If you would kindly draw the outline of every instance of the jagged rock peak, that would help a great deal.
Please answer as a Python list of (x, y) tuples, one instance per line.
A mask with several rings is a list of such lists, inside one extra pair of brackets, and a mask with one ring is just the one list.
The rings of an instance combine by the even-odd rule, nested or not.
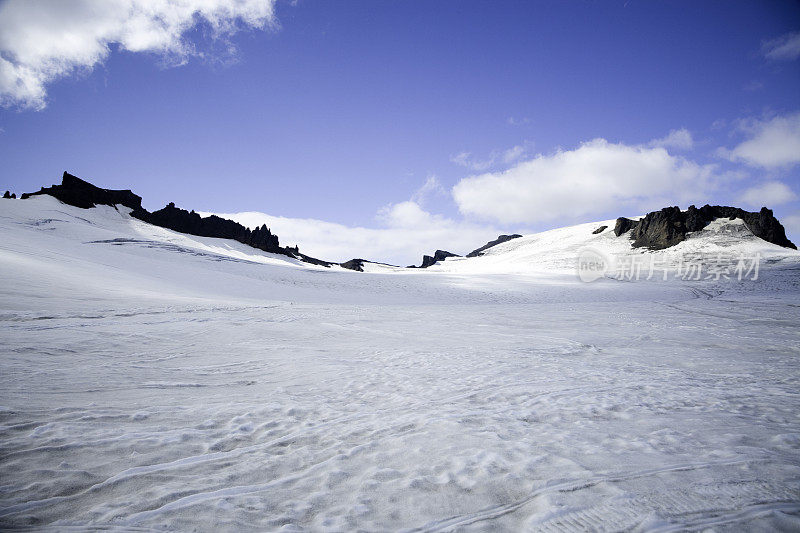
[(758, 212), (751, 212), (735, 207), (706, 205), (698, 209), (693, 205), (683, 212), (678, 206), (664, 208), (659, 211), (650, 212), (637, 222), (623, 217), (617, 219), (614, 230), (616, 236), (629, 232), (633, 247), (646, 247), (653, 250), (664, 249), (675, 245), (684, 240), (689, 233), (701, 230), (717, 218), (742, 219), (746, 227), (756, 236), (771, 243), (788, 248), (797, 249), (795, 245), (786, 237), (785, 230), (769, 208), (764, 207)]
[[(425, 255), (423, 257), (422, 264), (418, 268), (426, 268), (433, 265), (438, 262), (444, 260), (449, 257), (462, 257), (444, 250), (436, 250), (433, 256)], [(407, 268), (417, 268), (413, 265), (411, 265)]]
[(274, 235), (265, 224), (253, 231), (234, 221), (215, 216), (202, 217), (195, 212), (178, 208), (172, 201), (162, 209), (151, 213), (141, 207), (142, 199), (130, 190), (113, 190), (100, 188), (65, 171), (63, 175), (61, 185), (54, 185), (34, 193), (23, 194), (20, 198), (25, 199), (35, 195), (48, 194), (69, 205), (86, 209), (99, 205), (121, 205), (131, 208), (131, 216), (154, 225), (197, 236), (231, 239), (264, 251), (283, 255), (317, 265), (328, 266), (332, 264), (300, 253), (297, 247), (280, 247), (278, 236)]
[(638, 222), (629, 219), (624, 217), (619, 217), (616, 221), (614, 232), (617, 237), (625, 233), (634, 227)]
[(522, 237), (522, 235), (516, 234), (509, 235), (499, 235), (497, 239), (490, 241), (486, 244), (476, 249), (469, 253), (466, 257), (476, 257), (482, 255), (485, 250), (492, 247), (510, 240)]
[(252, 230), (236, 222), (213, 215), (202, 217), (194, 211), (189, 211), (177, 207), (171, 202), (160, 210), (150, 213), (142, 209), (132, 212), (133, 216), (151, 224), (170, 229), (179, 232), (198, 236), (231, 239), (264, 251), (288, 255), (291, 250), (280, 248), (278, 236), (272, 234), (266, 225)]
[(142, 209), (141, 204), (142, 199), (130, 190), (114, 190), (100, 188), (64, 171), (61, 185), (54, 185), (48, 188), (42, 187), (39, 191), (32, 193), (25, 193), (20, 196), (23, 200), (35, 195), (48, 194), (67, 204), (81, 208), (89, 208), (99, 205), (121, 205), (136, 210)]
[(366, 261), (363, 259), (355, 258), (345, 262), (341, 263), (340, 262), (340, 266), (346, 269), (362, 272), (364, 271), (363, 266)]

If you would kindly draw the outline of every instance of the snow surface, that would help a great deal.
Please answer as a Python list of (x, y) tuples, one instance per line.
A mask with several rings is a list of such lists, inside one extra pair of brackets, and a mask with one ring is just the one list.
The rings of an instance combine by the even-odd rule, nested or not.
[[(758, 280), (620, 281), (606, 278), (581, 284), (575, 272), (576, 257), (584, 245), (619, 258), (651, 255), (614, 236), (609, 222), (592, 223), (526, 236), (491, 248), (485, 257), (450, 259), (427, 270), (367, 265), (369, 273), (314, 267), (225, 240), (200, 238), (156, 228), (131, 218), (121, 209), (68, 207), (45, 195), (27, 200), (0, 200), (0, 528), (29, 527), (58, 530), (499, 530), (500, 531), (800, 530), (800, 254), (756, 239), (738, 221), (720, 221), (663, 254), (762, 253), (763, 263)], [(598, 236), (590, 233), (602, 223), (610, 226)]]

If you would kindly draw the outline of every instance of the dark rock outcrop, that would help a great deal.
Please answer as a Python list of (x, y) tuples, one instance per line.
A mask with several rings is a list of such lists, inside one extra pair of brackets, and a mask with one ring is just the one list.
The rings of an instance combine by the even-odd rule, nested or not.
[(763, 207), (759, 212), (750, 212), (735, 207), (706, 205), (698, 209), (693, 204), (685, 211), (681, 211), (679, 207), (669, 207), (649, 213), (639, 221), (618, 217), (614, 231), (617, 236), (629, 231), (634, 247), (646, 247), (653, 250), (668, 248), (684, 240), (689, 233), (701, 230), (717, 218), (742, 219), (746, 227), (756, 236), (768, 242), (796, 250), (796, 246), (786, 237), (784, 228), (774, 216), (772, 210)]
[(339, 266), (348, 269), (360, 272), (364, 272), (364, 265), (368, 263), (370, 264), (381, 265), (386, 267), (399, 268), (395, 265), (386, 263), (371, 261), (359, 258), (355, 258), (343, 263), (340, 263)]
[(442, 250), (436, 250), (433, 256), (425, 255), (423, 257), (422, 264), (418, 267), (411, 265), (406, 268), (426, 268), (431, 266), (435, 264), (440, 261), (444, 261), (447, 257), (461, 257), (461, 256)]
[(638, 222), (636, 222), (624, 217), (619, 217), (616, 221), (614, 232), (616, 236), (619, 236), (633, 228)]
[(668, 248), (684, 240), (687, 232), (685, 224), (685, 218), (679, 207), (669, 207), (658, 211), (649, 213), (635, 224), (631, 231), (630, 237), (633, 241), (633, 247), (647, 247), (654, 250)]
[(470, 258), (475, 257), (482, 255), (484, 251), (492, 247), (510, 240), (522, 237), (522, 235), (516, 234), (510, 235), (500, 235), (496, 240), (490, 241), (485, 245), (478, 248), (469, 253), (466, 257)]
[(339, 263), (339, 267), (345, 268), (349, 270), (354, 270), (357, 272), (364, 272), (364, 263), (370, 263), (365, 259), (351, 259), (350, 261), (346, 261), (343, 263)]
[(604, 230), (608, 228), (608, 226), (604, 225), (602, 225), (593, 231), (592, 234), (599, 234), (603, 232)]
[(336, 263), (318, 259), (299, 252), (293, 255), (304, 262), (320, 266), (329, 267)]
[(283, 255), (313, 264), (329, 267), (332, 263), (314, 258), (300, 253), (298, 247), (280, 247), (278, 236), (273, 234), (266, 225), (252, 230), (236, 222), (216, 216), (202, 217), (195, 212), (177, 208), (173, 202), (162, 209), (151, 213), (141, 207), (142, 198), (128, 190), (112, 190), (99, 188), (64, 171), (61, 185), (54, 185), (34, 193), (23, 194), (20, 198), (25, 199), (35, 195), (48, 194), (69, 205), (86, 209), (99, 205), (122, 205), (132, 209), (131, 216), (148, 223), (182, 233), (205, 237), (231, 239), (260, 250)]
[(359, 272), (363, 272), (363, 267), (365, 260), (359, 258), (355, 258), (340, 264), (341, 267)]
[(311, 264), (330, 267), (333, 263), (315, 258), (299, 252), (298, 246), (288, 247), (280, 247), (278, 236), (271, 233), (270, 229), (265, 224), (252, 230), (236, 222), (213, 215), (202, 217), (194, 211), (188, 211), (175, 207), (174, 203), (170, 203), (163, 209), (150, 213), (143, 209), (133, 211), (131, 215), (151, 224), (183, 233), (205, 237), (231, 239), (260, 250), (267, 252), (279, 254), (298, 259)]
[(296, 256), (294, 249), (280, 247), (278, 236), (272, 234), (266, 225), (251, 230), (236, 222), (213, 215), (206, 217), (202, 217), (193, 211), (189, 211), (175, 207), (175, 203), (171, 203), (162, 209), (150, 213), (143, 209), (135, 210), (130, 214), (135, 217), (154, 225), (179, 232), (198, 236), (231, 239), (255, 248), (268, 252), (292, 256)]
[(11, 194), (10, 191), (6, 190), (3, 196), (4, 199), (9, 199), (11, 198)]
[(48, 188), (41, 187), (40, 191), (32, 193), (25, 193), (21, 195), (22, 200), (36, 195), (47, 194), (56, 198), (64, 203), (81, 208), (89, 208), (99, 205), (121, 205), (136, 210), (141, 210), (141, 198), (130, 190), (113, 190), (100, 188), (64, 171), (61, 185), (54, 185)]

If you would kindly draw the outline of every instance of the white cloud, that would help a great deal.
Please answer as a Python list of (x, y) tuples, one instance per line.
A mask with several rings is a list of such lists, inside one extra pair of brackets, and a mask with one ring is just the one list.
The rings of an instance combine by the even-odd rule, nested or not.
[(682, 128), (677, 130), (671, 130), (665, 137), (651, 141), (648, 145), (655, 147), (660, 147), (682, 149), (688, 150), (692, 148), (694, 143), (691, 133), (686, 128)]
[[(403, 266), (420, 263), (423, 254), (431, 254), (437, 249), (444, 249), (462, 256), (505, 232), (497, 228), (461, 220), (456, 220), (426, 211), (421, 204), (430, 194), (444, 194), (444, 190), (435, 176), (430, 176), (409, 200), (387, 205), (380, 209), (375, 216), (377, 227), (355, 227), (314, 219), (304, 219), (274, 216), (258, 212), (248, 212), (216, 215), (234, 220), (250, 228), (266, 224), (280, 239), (283, 245), (299, 245), (301, 252), (325, 260), (343, 262), (353, 258), (359, 258)], [(211, 213), (200, 213), (204, 216)]]
[(787, 237), (796, 244), (800, 238), (800, 212), (795, 212), (795, 213), (781, 218), (780, 220), (786, 231)]
[(746, 189), (740, 197), (740, 201), (746, 205), (759, 208), (763, 206), (771, 207), (777, 205), (788, 203), (797, 199), (797, 195), (784, 183), (776, 181), (771, 181)]
[(741, 143), (731, 150), (721, 149), (718, 154), (733, 161), (740, 161), (752, 166), (757, 166), (767, 168), (784, 167), (800, 163), (800, 112), (786, 116), (780, 116), (764, 121), (755, 120), (741, 123), (740, 128), (748, 133), (751, 138)]
[(184, 35), (191, 29), (199, 25), (210, 30), (213, 39), (224, 39), (243, 28), (264, 28), (275, 24), (273, 0), (10, 0), (0, 4), (0, 106), (16, 106), (40, 110), (46, 106), (47, 84), (80, 71), (88, 71), (108, 58), (112, 44), (128, 52), (146, 52), (158, 54), (171, 64), (181, 64), (194, 55), (202, 55)]
[(767, 59), (772, 60), (780, 60), (791, 61), (800, 57), (800, 32), (791, 32), (783, 35), (777, 38), (762, 43), (762, 52)]
[(447, 193), (435, 175), (430, 175), (426, 180), (426, 182), (412, 195), (412, 199), (415, 203), (422, 204), (431, 196), (436, 195), (443, 195)]
[(505, 150), (493, 150), (486, 159), (475, 159), (470, 152), (461, 152), (449, 158), (451, 162), (469, 169), (479, 172), (485, 171), (497, 165), (508, 165), (526, 156), (531, 148), (532, 144), (526, 140), (523, 144), (517, 145)]
[(419, 229), (440, 224), (445, 221), (442, 216), (434, 215), (424, 210), (419, 204), (412, 200), (409, 200), (386, 206), (380, 209), (376, 218), (384, 223), (391, 228)]
[(584, 143), (576, 149), (544, 155), (519, 163), (505, 171), (466, 177), (453, 187), (452, 193), (461, 213), (495, 220), (504, 223), (532, 223), (566, 217), (577, 218), (587, 215), (634, 210), (638, 212), (662, 207), (674, 202), (696, 202), (704, 200), (719, 179), (714, 165), (700, 165), (681, 157), (671, 155), (662, 147), (634, 146), (610, 143), (602, 138)]
[(470, 161), (471, 153), (465, 151), (459, 153), (455, 155), (450, 156), (450, 161), (460, 166), (469, 167), (470, 165)]
[(403, 266), (420, 263), (423, 254), (430, 254), (437, 249), (443, 249), (463, 255), (493, 239), (504, 232), (496, 228), (460, 221), (429, 213), (411, 200), (388, 206), (381, 210), (378, 215), (379, 227), (355, 227), (313, 219), (304, 219), (272, 216), (263, 213), (251, 212), (218, 215), (238, 222), (251, 228), (265, 224), (279, 237), (283, 245), (298, 244), (301, 252), (323, 259), (341, 262), (354, 258), (359, 258)]

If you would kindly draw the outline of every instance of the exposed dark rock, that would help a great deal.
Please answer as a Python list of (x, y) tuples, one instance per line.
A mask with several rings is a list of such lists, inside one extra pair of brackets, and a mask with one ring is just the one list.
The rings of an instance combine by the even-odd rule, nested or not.
[[(418, 268), (426, 268), (440, 261), (444, 261), (447, 257), (461, 257), (461, 256), (442, 250), (436, 250), (433, 256), (425, 255), (423, 257), (422, 263)], [(409, 268), (415, 268), (412, 264)]]
[(420, 268), (426, 268), (436, 263), (435, 259), (431, 256), (427, 255), (423, 255), (423, 259)]
[(270, 229), (265, 224), (252, 230), (234, 221), (213, 215), (202, 217), (194, 211), (189, 211), (176, 207), (174, 203), (169, 203), (165, 208), (150, 213), (143, 209), (135, 210), (130, 215), (157, 226), (164, 227), (178, 232), (205, 237), (231, 239), (260, 250), (296, 258), (309, 263), (329, 267), (332, 263), (314, 258), (301, 253), (298, 247), (280, 247), (278, 236), (271, 233)]
[(779, 221), (774, 216), (772, 210), (763, 207), (758, 213), (746, 212), (739, 210), (742, 213), (732, 214), (726, 216), (742, 218), (749, 229), (757, 236), (767, 241), (780, 246), (797, 249), (796, 245), (789, 240), (786, 236), (785, 229)]
[(3, 196), (4, 199), (9, 199), (11, 198), (11, 194), (10, 191), (6, 190)]
[(485, 245), (478, 248), (469, 253), (466, 257), (476, 257), (482, 255), (485, 250), (492, 247), (510, 240), (522, 237), (522, 235), (516, 234), (510, 235), (500, 235), (496, 240), (490, 241)]
[(297, 252), (293, 255), (304, 262), (325, 267), (329, 267), (336, 263), (318, 259), (307, 255), (302, 253)]
[(17, 197), (15, 193), (11, 193), (11, 194), (10, 198), (12, 199), (16, 199)]
[(619, 217), (616, 221), (614, 232), (616, 236), (619, 236), (633, 228), (638, 222), (629, 219), (624, 217)]
[(136, 210), (141, 210), (141, 198), (130, 190), (113, 190), (99, 188), (64, 171), (61, 185), (54, 185), (48, 188), (43, 188), (38, 192), (21, 194), (21, 198), (25, 199), (35, 195), (48, 194), (67, 204), (82, 208), (89, 208), (99, 205), (121, 205)]
[[(385, 263), (366, 260), (364, 259), (356, 258), (343, 263), (339, 264), (341, 267), (356, 271), (363, 272), (364, 270), (364, 265), (368, 263), (371, 264), (380, 265), (389, 267), (398, 268), (396, 265)], [(410, 268), (415, 268), (417, 267), (411, 266)]]
[(602, 225), (593, 231), (592, 234), (599, 234), (603, 232), (604, 230), (608, 228), (608, 226), (604, 225)]
[(364, 259), (352, 259), (348, 261), (340, 264), (341, 267), (359, 272), (363, 272), (363, 265), (365, 261)]
[(231, 239), (252, 247), (268, 252), (284, 255), (314, 264), (329, 267), (332, 263), (301, 254), (297, 246), (284, 248), (279, 246), (279, 239), (264, 225), (252, 230), (236, 222), (216, 216), (202, 217), (197, 213), (178, 208), (172, 202), (160, 210), (150, 213), (141, 206), (142, 198), (128, 190), (112, 190), (99, 188), (64, 171), (61, 185), (54, 185), (34, 193), (23, 194), (20, 198), (25, 199), (35, 195), (48, 194), (67, 204), (81, 208), (90, 208), (96, 205), (122, 205), (132, 209), (131, 215), (150, 224), (180, 232), (198, 236)]
[(630, 236), (634, 247), (647, 247), (654, 250), (668, 248), (684, 240), (686, 233), (685, 217), (679, 207), (668, 207), (658, 211), (649, 213), (632, 228)]
[(692, 232), (702, 230), (708, 223), (709, 219), (713, 219), (709, 210), (714, 209), (707, 205), (698, 210), (694, 205), (690, 205), (685, 214), (685, 218), (684, 222), (687, 232)]
[(649, 213), (639, 221), (634, 221), (624, 218), (618, 218), (614, 232), (618, 236), (630, 229), (634, 247), (645, 247), (655, 250), (671, 247), (685, 239), (687, 234), (704, 229), (708, 224), (719, 218), (742, 219), (746, 227), (756, 236), (771, 243), (796, 250), (796, 246), (786, 237), (784, 228), (774, 216), (772, 211), (764, 207), (758, 212), (750, 212), (735, 207), (706, 205), (698, 209), (693, 204), (685, 211), (681, 211), (679, 207), (669, 207)]
[(176, 207), (174, 203), (169, 203), (165, 208), (150, 213), (143, 209), (135, 210), (130, 214), (143, 221), (179, 232), (198, 236), (231, 239), (255, 248), (268, 252), (294, 256), (294, 249), (280, 248), (278, 236), (272, 234), (266, 225), (251, 230), (233, 221), (213, 215), (206, 217), (202, 217), (193, 211), (189, 211)]

